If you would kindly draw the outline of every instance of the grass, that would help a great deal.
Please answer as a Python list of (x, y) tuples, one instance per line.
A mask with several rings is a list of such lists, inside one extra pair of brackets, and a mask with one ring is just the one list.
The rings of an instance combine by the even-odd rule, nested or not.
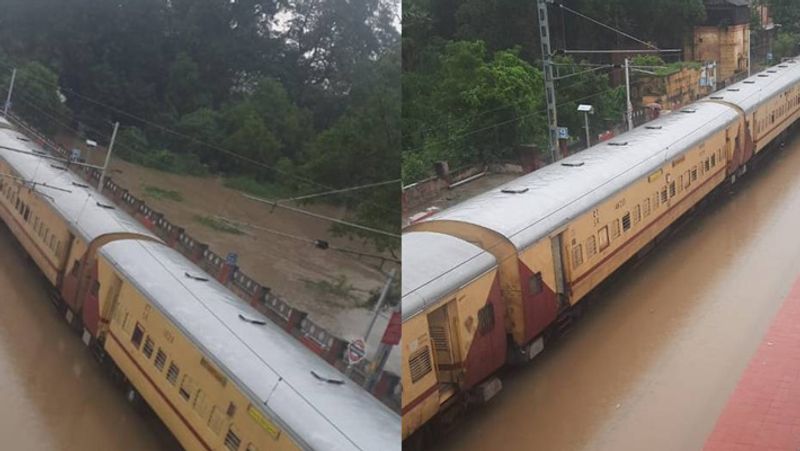
[(235, 176), (225, 178), (223, 182), (226, 187), (270, 200), (275, 200), (290, 197), (293, 195), (292, 191), (284, 186), (268, 182), (263, 182), (247, 176)]
[(209, 228), (225, 233), (236, 235), (243, 235), (244, 232), (230, 224), (221, 220), (208, 216), (202, 216), (198, 215), (194, 217), (195, 221)]
[(332, 282), (325, 280), (316, 280), (302, 279), (303, 282), (309, 287), (324, 295), (332, 295), (332, 296), (353, 301), (359, 301), (358, 297), (353, 292), (358, 290), (353, 285), (349, 283), (346, 276), (340, 275)]
[(156, 186), (149, 185), (145, 185), (143, 189), (145, 196), (156, 199), (163, 200), (169, 200), (177, 202), (183, 201), (184, 199), (181, 193), (177, 191), (171, 190), (167, 190), (160, 188)]

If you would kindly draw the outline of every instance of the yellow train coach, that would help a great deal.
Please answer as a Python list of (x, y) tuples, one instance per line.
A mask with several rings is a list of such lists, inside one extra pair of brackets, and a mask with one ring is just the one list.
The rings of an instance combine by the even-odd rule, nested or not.
[[(434, 318), (436, 307), (453, 301), (461, 308), (461, 296), (450, 288), (432, 291), (424, 287), (446, 287), (455, 272), (464, 283), (476, 281), (486, 268), (474, 264), (478, 256), (452, 249), (453, 238), (493, 258), (499, 285), (510, 361), (528, 361), (538, 354), (560, 325), (568, 323), (578, 311), (576, 305), (618, 269), (642, 251), (717, 188), (745, 173), (751, 160), (785, 135), (800, 117), (800, 64), (791, 59), (666, 116), (466, 201), (407, 228), (403, 239), (417, 243), (419, 234), (429, 234), (417, 251), (404, 250), (404, 272), (413, 274), (419, 268), (432, 267), (423, 283), (403, 284), (404, 334), (404, 350), (425, 333), (435, 337), (433, 324), (425, 325), (404, 313), (407, 308), (420, 317)], [(453, 320), (450, 347), (465, 349), (474, 336), (465, 326), (473, 317), (449, 308), (448, 313)], [(447, 408), (443, 403), (438, 413), (422, 415), (412, 409), (403, 410), (404, 438)], [(492, 374), (483, 374), (485, 381), (473, 381), (470, 386), (461, 386), (450, 398), (470, 398), (469, 388), (491, 381)], [(440, 365), (438, 350), (433, 356), (434, 379), (447, 381), (448, 367)], [(407, 350), (403, 364), (412, 369), (415, 364)], [(466, 355), (459, 368), (470, 368), (472, 356)], [(405, 389), (416, 386), (414, 381), (403, 380)], [(419, 252), (425, 257), (417, 258), (412, 252)], [(422, 292), (426, 302), (417, 301)], [(407, 397), (411, 403), (417, 391)], [(459, 290), (473, 291), (466, 285)]]

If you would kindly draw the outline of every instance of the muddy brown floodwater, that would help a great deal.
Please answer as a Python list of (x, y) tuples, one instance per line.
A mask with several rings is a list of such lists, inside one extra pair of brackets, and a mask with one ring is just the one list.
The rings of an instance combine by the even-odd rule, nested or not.
[(634, 268), (627, 270), (600, 292), (589, 310), (577, 321), (571, 332), (529, 365), (509, 371), (504, 378), (504, 389), (493, 402), (471, 411), (436, 448), (446, 450), (700, 450), (730, 394), (800, 270), (800, 137), (783, 148), (774, 152), (761, 166), (733, 188), (731, 193), (714, 201)]
[(97, 364), (78, 336), (70, 331), (48, 299), (47, 284), (16, 243), (7, 228), (0, 222), (0, 335), (0, 448), (19, 451), (166, 450), (178, 449), (177, 444), (166, 429), (151, 415), (138, 414), (126, 401), (123, 391), (113, 383), (109, 374)]

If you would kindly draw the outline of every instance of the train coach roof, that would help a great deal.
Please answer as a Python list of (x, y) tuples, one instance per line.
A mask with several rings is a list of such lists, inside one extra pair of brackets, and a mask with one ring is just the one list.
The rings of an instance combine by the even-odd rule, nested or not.
[(45, 152), (24, 135), (14, 130), (0, 128), (0, 146), (18, 150), (26, 153), (0, 148), (0, 158), (8, 163), (16, 172), (18, 176), (26, 180), (27, 185), (37, 184), (35, 188), (39, 195), (55, 209), (69, 224), (75, 234), (86, 242), (90, 242), (100, 236), (111, 233), (133, 233), (153, 237), (152, 233), (127, 213), (113, 207), (114, 203), (91, 188), (86, 188), (86, 182), (67, 170), (57, 168), (61, 163), (34, 155), (33, 152)]
[(404, 321), (410, 318), (455, 290), (496, 266), (496, 257), (483, 251), (478, 247), (465, 241), (446, 235), (428, 232), (410, 232), (403, 235), (402, 244), (403, 266), (402, 289), (402, 316)]
[(753, 111), (763, 100), (780, 94), (796, 85), (800, 79), (800, 62), (793, 59), (764, 70), (726, 88), (716, 92), (702, 100), (716, 100), (733, 103), (749, 113)]
[[(254, 399), (253, 405), (258, 406), (272, 417), (277, 416), (283, 429), (315, 450), (399, 450), (401, 446), (400, 418), (367, 392), (353, 383), (296, 340), (214, 280), (200, 281), (186, 276), (204, 274), (201, 269), (173, 250), (158, 243), (135, 240), (120, 240), (104, 246), (100, 252), (127, 280), (182, 330), (184, 334)], [(320, 376), (345, 381), (340, 385), (318, 380), (311, 372)], [(241, 320), (240, 315), (249, 319), (265, 320), (264, 326)]]
[(437, 214), (425, 221), (448, 220), (469, 223), (494, 231), (505, 237), (519, 249), (527, 248), (578, 216), (706, 139), (712, 132), (722, 129), (736, 119), (737, 113), (730, 107), (716, 103), (703, 102), (691, 105), (683, 110), (674, 112), (624, 134), (609, 142), (604, 142), (498, 187)]

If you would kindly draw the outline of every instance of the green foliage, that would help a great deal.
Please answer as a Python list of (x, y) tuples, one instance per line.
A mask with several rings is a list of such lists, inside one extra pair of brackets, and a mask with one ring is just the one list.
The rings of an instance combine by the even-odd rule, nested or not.
[(780, 23), (784, 32), (791, 33), (800, 33), (800, 3), (795, 0), (765, 0), (766, 5), (768, 5), (770, 9), (770, 13), (777, 23)]
[(790, 57), (798, 56), (798, 47), (800, 44), (800, 34), (791, 32), (780, 31), (773, 45), (773, 58), (779, 61), (781, 58)]
[[(384, 86), (392, 80), (399, 87), (399, 62), (391, 67), (395, 74), (385, 71), (387, 55), (398, 55), (399, 33), (395, 26), (396, 0), (289, 0), (275, 1), (253, 0), (120, 0), (27, 1), (13, 0), (0, 3), (0, 74), (13, 65), (18, 66), (19, 99), (13, 108), (49, 134), (57, 131), (51, 119), (21, 101), (28, 98), (40, 109), (76, 128), (106, 130), (110, 121), (124, 121), (119, 138), (119, 155), (129, 161), (166, 171), (203, 175), (210, 171), (231, 177), (244, 177), (289, 191), (312, 188), (296, 178), (324, 179), (324, 185), (340, 187), (354, 180), (373, 182), (397, 176), (399, 143), (387, 129), (398, 129), (399, 116), (383, 115), (384, 123), (377, 124), (374, 105), (380, 97), (394, 102), (399, 113), (399, 96), (385, 96)], [(391, 207), (374, 216), (375, 212), (357, 209), (354, 220), (389, 225), (399, 232), (398, 211)], [(345, 155), (349, 149), (332, 147), (355, 145), (362, 156), (369, 153), (360, 166), (348, 158), (328, 158), (321, 148), (333, 155)], [(349, 205), (372, 204), (371, 191), (347, 196)], [(366, 153), (367, 141), (378, 138), (387, 138)], [(153, 126), (119, 113), (120, 109), (157, 125)], [(109, 137), (91, 133), (86, 136), (106, 143)], [(362, 139), (342, 129), (367, 131)], [(57, 85), (66, 97), (66, 106), (58, 99)], [(246, 158), (236, 160), (226, 149)], [(86, 97), (103, 101), (101, 106)]]
[(235, 190), (244, 192), (259, 197), (270, 200), (277, 200), (291, 196), (292, 192), (287, 189), (285, 185), (280, 185), (264, 181), (260, 181), (248, 176), (236, 176), (234, 177), (225, 178), (223, 182), (225, 186)]
[(181, 193), (177, 191), (172, 190), (168, 190), (155, 186), (150, 185), (146, 185), (143, 189), (146, 197), (162, 200), (171, 200), (176, 202), (180, 202), (184, 199)]
[(214, 217), (197, 215), (194, 218), (195, 221), (204, 226), (217, 231), (234, 235), (243, 235), (244, 232), (227, 222), (220, 219)]
[(404, 101), (403, 117), (404, 153), (403, 176), (407, 183), (425, 177), (435, 161), (446, 160), (454, 167), (481, 161), (491, 161), (514, 156), (514, 146), (521, 143), (543, 143), (546, 139), (541, 73), (519, 57), (516, 51), (507, 50), (489, 54), (483, 42), (453, 41), (442, 46), (426, 49), (433, 55), (419, 71), (405, 74), (403, 79)]

